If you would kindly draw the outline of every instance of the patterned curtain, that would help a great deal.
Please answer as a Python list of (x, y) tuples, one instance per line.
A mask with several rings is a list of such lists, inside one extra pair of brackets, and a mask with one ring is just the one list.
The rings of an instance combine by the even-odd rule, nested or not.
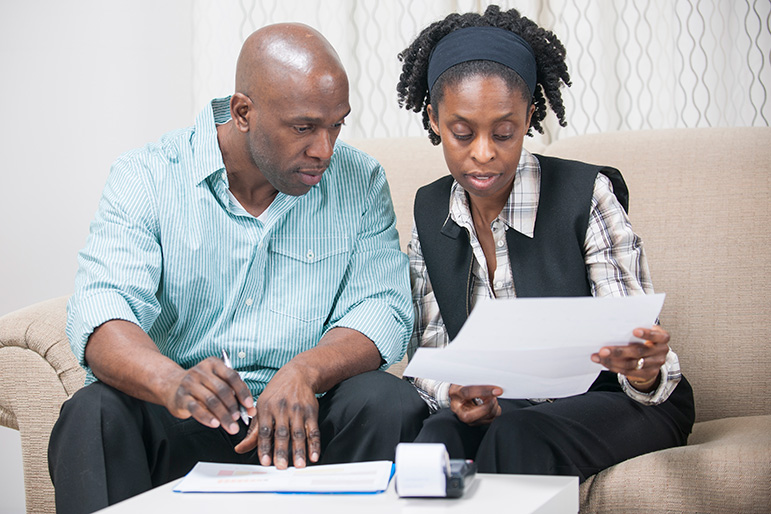
[[(767, 0), (506, 0), (497, 2), (504, 9), (515, 8), (544, 27), (554, 31), (566, 46), (573, 85), (564, 91), (569, 127), (559, 127), (550, 115), (542, 141), (546, 142), (572, 135), (606, 131), (682, 127), (770, 125), (771, 105), (767, 83), (771, 85), (771, 2)], [(193, 112), (211, 98), (232, 93), (234, 68), (241, 42), (256, 28), (271, 23), (285, 21), (303, 22), (321, 31), (337, 50), (350, 76), (352, 113), (344, 130), (347, 137), (376, 137), (422, 135), (420, 116), (398, 109), (395, 88), (400, 69), (396, 56), (426, 25), (452, 12), (483, 11), (490, 1), (467, 0), (195, 0), (193, 18)]]

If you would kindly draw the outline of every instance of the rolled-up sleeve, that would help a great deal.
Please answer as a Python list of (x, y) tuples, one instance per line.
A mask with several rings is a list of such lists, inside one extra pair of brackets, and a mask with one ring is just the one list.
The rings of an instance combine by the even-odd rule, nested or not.
[(89, 337), (95, 328), (110, 320), (118, 319), (130, 321), (148, 332), (160, 313), (160, 306), (156, 296), (161, 274), (161, 251), (158, 234), (156, 204), (149, 177), (141, 160), (127, 154), (116, 161), (111, 170), (85, 246), (78, 255), (78, 270), (75, 282), (75, 291), (69, 302), (66, 332), (73, 351), (82, 366), (90, 371), (85, 361), (85, 348)]
[(345, 327), (359, 331), (373, 341), (379, 351), (384, 362), (380, 368), (384, 369), (401, 360), (406, 351), (413, 323), (413, 312), (410, 300), (409, 271), (407, 255), (400, 251), (395, 217), (389, 188), (383, 168), (378, 165), (371, 175), (364, 210), (352, 254), (340, 294), (336, 302), (327, 330), (337, 327)]

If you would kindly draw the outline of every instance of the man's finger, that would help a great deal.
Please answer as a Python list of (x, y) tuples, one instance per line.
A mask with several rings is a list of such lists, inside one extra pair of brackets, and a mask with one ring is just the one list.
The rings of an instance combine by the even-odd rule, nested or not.
[[(196, 368), (192, 368), (183, 379), (177, 394), (186, 407), (197, 420), (207, 426), (215, 428), (221, 425), (228, 433), (233, 434), (237, 433), (239, 429), (230, 410), (221, 396), (227, 396), (223, 391), (228, 389), (226, 384), (217, 377), (209, 372)], [(217, 420), (216, 427), (208, 418), (209, 414)], [(231, 394), (230, 399), (231, 403), (236, 404)]]
[(272, 416), (266, 415), (260, 415), (258, 422), (258, 454), (261, 465), (268, 466), (272, 464), (273, 448), (273, 420)]
[(308, 416), (305, 421), (306, 425), (306, 434), (309, 458), (312, 463), (318, 462), (320, 458), (321, 448), (321, 435), (317, 420), (317, 413), (314, 412), (312, 416)]
[(256, 412), (254, 409), (254, 400), (249, 389), (238, 373), (233, 369), (228, 367), (219, 359), (214, 358), (213, 373), (224, 381), (228, 386), (229, 391), (222, 393), (233, 397), (234, 406), (227, 402), (228, 407), (238, 410), (238, 404), (242, 405), (249, 410), (252, 417)]
[(277, 469), (284, 469), (288, 468), (290, 439), (290, 429), (286, 421), (287, 420), (277, 420), (273, 436), (274, 456), (274, 464)]
[(298, 404), (292, 407), (291, 428), (291, 436), (292, 456), (293, 466), (300, 468), (305, 467), (306, 463), (306, 426), (302, 409)]
[(251, 420), (251, 421), (248, 427), (246, 436), (234, 447), (235, 453), (243, 454), (249, 452), (257, 446), (257, 442), (259, 423), (256, 417)]

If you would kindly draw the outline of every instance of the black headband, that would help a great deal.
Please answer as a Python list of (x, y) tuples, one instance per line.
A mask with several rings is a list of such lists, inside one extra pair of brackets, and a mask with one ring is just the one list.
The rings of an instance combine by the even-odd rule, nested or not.
[(429, 57), (428, 72), (428, 85), (430, 91), (441, 74), (453, 66), (465, 62), (475, 60), (485, 60), (499, 63), (515, 71), (524, 81), (528, 87), (532, 98), (535, 91), (537, 72), (535, 55), (530, 45), (520, 36), (507, 30), (495, 27), (485, 26), (481, 27), (468, 27), (454, 31), (442, 38), (432, 51)]

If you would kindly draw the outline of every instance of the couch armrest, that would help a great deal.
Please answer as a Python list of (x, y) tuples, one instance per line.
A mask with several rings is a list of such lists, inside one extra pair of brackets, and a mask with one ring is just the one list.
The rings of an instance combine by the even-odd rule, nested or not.
[(47, 464), (47, 451), (50, 432), (58, 416), (61, 404), (83, 385), (85, 374), (71, 351), (65, 333), (67, 297), (61, 297), (36, 304), (0, 317), (0, 424), (19, 430), (21, 438), (26, 496), (27, 512), (54, 512), (53, 487), (50, 481)]

